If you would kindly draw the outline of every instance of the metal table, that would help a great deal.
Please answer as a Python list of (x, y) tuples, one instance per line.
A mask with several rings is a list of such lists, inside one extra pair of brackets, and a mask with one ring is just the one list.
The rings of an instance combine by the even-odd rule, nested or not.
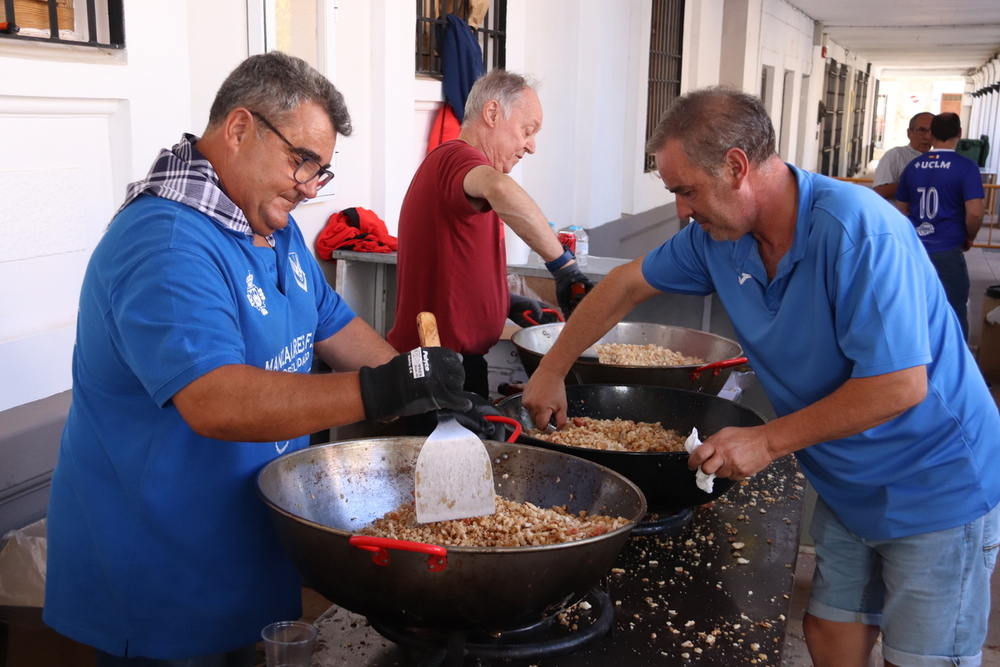
[[(371, 253), (337, 250), (331, 254), (336, 263), (320, 262), (328, 281), (360, 317), (370, 324), (383, 337), (392, 327), (396, 296), (396, 282), (395, 269), (398, 253)], [(606, 276), (610, 270), (629, 261), (624, 259), (591, 256), (582, 271), (595, 282)], [(541, 265), (508, 265), (508, 274), (532, 277), (551, 278), (551, 274)]]
[[(615, 607), (613, 631), (591, 644), (565, 656), (528, 661), (502, 661), (502, 665), (549, 667), (642, 666), (695, 663), (704, 666), (780, 665), (785, 629), (794, 581), (805, 481), (792, 457), (784, 457), (747, 482), (736, 486), (711, 506), (699, 508), (689, 528), (674, 537), (643, 536), (630, 538), (608, 578), (607, 587)], [(364, 618), (333, 605), (315, 621), (320, 631), (312, 667), (403, 667), (418, 664), (420, 656), (399, 647), (375, 632)], [(574, 611), (567, 615), (570, 622), (589, 623), (588, 611)]]

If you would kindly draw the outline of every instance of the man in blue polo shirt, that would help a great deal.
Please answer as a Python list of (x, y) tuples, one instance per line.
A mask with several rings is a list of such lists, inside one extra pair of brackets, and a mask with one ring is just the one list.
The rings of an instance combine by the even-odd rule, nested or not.
[[(73, 364), (73, 397), (52, 481), (49, 510), (45, 622), (60, 633), (97, 649), (97, 666), (190, 667), (254, 667), (254, 647), (265, 624), (301, 616), (301, 579), (282, 547), (254, 484), (259, 469), (279, 456), (308, 446), (308, 434), (343, 424), (393, 415), (412, 415), (436, 408), (469, 409), (469, 400), (459, 394), (465, 377), (457, 354), (443, 348), (418, 348), (401, 356), (351, 311), (329, 285), (289, 212), (334, 177), (329, 168), (337, 136), (351, 133), (351, 120), (342, 96), (327, 79), (299, 59), (275, 52), (246, 59), (222, 84), (202, 138), (186, 135), (174, 148), (162, 151), (145, 180), (130, 185), (126, 200), (93, 253), (82, 286)], [(336, 372), (310, 375), (315, 356)]]
[(675, 194), (678, 215), (695, 221), (645, 257), (612, 271), (580, 305), (527, 384), (523, 401), (537, 424), (566, 422), (563, 377), (577, 357), (639, 303), (663, 291), (700, 295), (718, 293), (747, 355), (779, 417), (760, 427), (722, 429), (689, 457), (690, 468), (741, 480), (766, 468), (772, 460), (793, 452), (819, 496), (812, 526), (818, 562), (803, 628), (816, 667), (863, 667), (881, 631), (885, 664), (909, 667), (979, 663), (989, 615), (989, 579), (996, 559), (1000, 494), (1000, 415), (970, 354), (930, 261), (905, 219), (874, 191), (802, 171), (784, 163), (775, 153), (774, 130), (759, 99), (730, 88), (708, 88), (685, 94), (664, 114), (648, 144), (665, 186)]
[(964, 338), (968, 339), (967, 305), (970, 287), (970, 279), (964, 254), (974, 241), (983, 221), (985, 194), (978, 165), (969, 158), (957, 154), (954, 150), (962, 133), (959, 115), (946, 111), (931, 120), (932, 149), (910, 162), (901, 175), (896, 195), (897, 207), (910, 219), (937, 272), (949, 301), (959, 320)]

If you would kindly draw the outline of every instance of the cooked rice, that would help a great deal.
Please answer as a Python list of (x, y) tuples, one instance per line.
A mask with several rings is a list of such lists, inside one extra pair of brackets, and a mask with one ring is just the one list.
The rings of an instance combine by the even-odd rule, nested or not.
[(417, 524), (414, 502), (410, 501), (391, 511), (359, 531), (358, 534), (449, 546), (474, 547), (510, 547), (537, 546), (574, 541), (600, 535), (627, 525), (629, 521), (624, 518), (614, 518), (602, 515), (590, 515), (585, 511), (573, 514), (564, 506), (556, 506), (551, 509), (542, 509), (530, 503), (521, 503), (496, 496), (496, 514), (466, 519)]
[(610, 420), (585, 417), (574, 417), (561, 430), (553, 431), (528, 430), (527, 435), (559, 444), (603, 450), (635, 452), (666, 452), (685, 451), (684, 444), (686, 436), (679, 435), (676, 431), (665, 429), (660, 422), (649, 423), (618, 419)]
[(601, 364), (642, 366), (702, 365), (706, 361), (700, 357), (687, 356), (655, 344), (642, 345), (638, 344), (614, 343), (607, 343), (594, 345), (598, 353), (598, 359)]

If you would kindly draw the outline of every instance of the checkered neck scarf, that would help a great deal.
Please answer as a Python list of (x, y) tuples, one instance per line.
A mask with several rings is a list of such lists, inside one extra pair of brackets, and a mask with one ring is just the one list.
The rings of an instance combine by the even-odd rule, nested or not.
[[(142, 194), (150, 194), (184, 204), (201, 212), (234, 231), (250, 235), (254, 234), (244, 214), (222, 189), (218, 176), (210, 163), (195, 147), (198, 137), (185, 133), (181, 141), (169, 150), (162, 149), (145, 179), (129, 184), (125, 201), (118, 212)], [(268, 241), (274, 243), (269, 235)]]

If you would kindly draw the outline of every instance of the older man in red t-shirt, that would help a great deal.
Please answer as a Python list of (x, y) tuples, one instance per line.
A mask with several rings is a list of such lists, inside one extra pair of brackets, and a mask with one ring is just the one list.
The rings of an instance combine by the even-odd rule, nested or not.
[(493, 70), (476, 81), (468, 96), (461, 135), (433, 150), (419, 167), (403, 200), (398, 229), (397, 301), (394, 326), (386, 338), (398, 350), (405, 351), (418, 346), (416, 314), (424, 310), (437, 316), (442, 345), (463, 354), (467, 389), (488, 398), (487, 366), (484, 355), (499, 339), (508, 314), (518, 324), (527, 324), (521, 315), (526, 309), (539, 313), (539, 303), (508, 293), (503, 222), (544, 259), (555, 280), (558, 303), (568, 316), (573, 284), (582, 282), (587, 290), (593, 285), (578, 268), (571, 252), (559, 244), (539, 206), (508, 174), (524, 155), (535, 151), (535, 136), (542, 125), (542, 109), (536, 92), (523, 76), (502, 70)]

